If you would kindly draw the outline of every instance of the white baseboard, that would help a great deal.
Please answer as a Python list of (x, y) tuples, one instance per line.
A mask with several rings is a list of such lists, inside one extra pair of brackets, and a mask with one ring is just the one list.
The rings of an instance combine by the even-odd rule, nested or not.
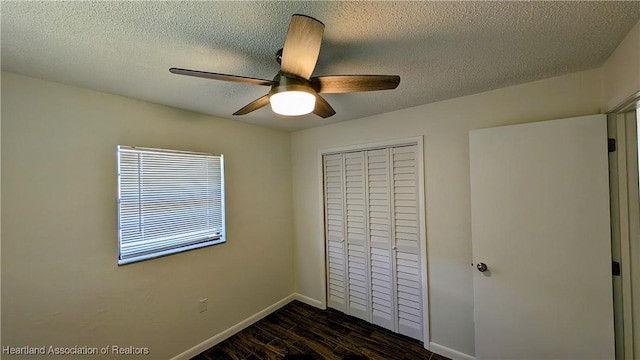
[(237, 324), (202, 342), (174, 357), (170, 360), (187, 360), (214, 346), (244, 329), (272, 313), (295, 299), (297, 299), (306, 303), (307, 302), (298, 297), (302, 297), (311, 301), (316, 301), (314, 300), (295, 293), (284, 298), (264, 309)]
[(430, 342), (429, 351), (449, 358), (455, 360), (475, 360), (475, 357), (455, 350), (449, 348), (432, 342)]
[[(297, 300), (314, 307), (323, 309), (321, 301), (314, 299), (298, 293), (293, 293), (233, 326), (225, 330), (202, 342), (174, 357), (170, 360), (187, 360), (216, 345), (272, 313), (294, 300)], [(455, 360), (475, 360), (475, 357), (468, 355), (438, 344), (431, 342), (429, 348), (430, 351)]]
[(295, 300), (297, 300), (304, 303), (317, 308), (324, 310), (327, 308), (323, 307), (321, 301), (314, 299), (298, 293), (294, 293), (293, 295)]

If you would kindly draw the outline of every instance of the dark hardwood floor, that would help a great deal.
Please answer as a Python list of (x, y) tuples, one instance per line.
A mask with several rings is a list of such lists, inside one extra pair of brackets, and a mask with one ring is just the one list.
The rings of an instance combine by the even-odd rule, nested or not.
[(321, 310), (297, 301), (293, 301), (282, 308), (219, 344), (203, 352), (190, 360), (259, 359), (367, 359), (374, 360), (383, 359), (406, 360), (446, 360), (447, 358), (432, 353), (424, 349), (422, 343), (331, 309)]

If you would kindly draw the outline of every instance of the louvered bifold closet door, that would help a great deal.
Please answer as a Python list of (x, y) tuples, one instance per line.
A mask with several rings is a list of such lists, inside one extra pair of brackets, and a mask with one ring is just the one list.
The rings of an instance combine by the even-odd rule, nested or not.
[(392, 274), (393, 267), (392, 250), (390, 179), (389, 149), (381, 149), (379, 150), (371, 150), (366, 152), (367, 164), (367, 172), (369, 231), (371, 291), (372, 322), (395, 332), (395, 300), (393, 295), (395, 291), (395, 283)]
[(423, 321), (421, 292), (420, 255), (418, 217), (418, 179), (416, 159), (417, 146), (411, 146), (399, 147), (391, 149), (393, 175), (392, 177), (394, 222), (393, 227), (393, 237), (395, 241), (395, 279), (397, 286), (397, 293), (396, 297), (398, 321), (397, 326), (397, 332), (419, 340), (423, 339)]
[(408, 145), (388, 148), (348, 152), (324, 156), (325, 188), (325, 200), (328, 282), (328, 306), (393, 331), (423, 341), (424, 330), (423, 297), (423, 280), (420, 244), (421, 235), (419, 201), (418, 145)]
[(345, 174), (346, 185), (345, 190), (346, 194), (347, 264), (348, 298), (348, 314), (369, 321), (370, 293), (368, 254), (366, 220), (365, 173), (364, 152), (345, 153), (344, 157), (346, 176)]
[(347, 304), (346, 283), (346, 271), (344, 231), (344, 203), (345, 199), (343, 190), (344, 186), (344, 167), (342, 154), (324, 155), (325, 191), (326, 237), (327, 241), (327, 264), (328, 272), (327, 276), (328, 288), (328, 306), (332, 308), (346, 312)]

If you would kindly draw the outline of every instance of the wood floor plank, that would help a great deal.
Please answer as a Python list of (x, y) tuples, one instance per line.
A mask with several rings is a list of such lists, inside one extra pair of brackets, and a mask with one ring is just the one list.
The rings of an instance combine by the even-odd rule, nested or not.
[(390, 344), (383, 344), (379, 342), (368, 341), (366, 337), (362, 337), (359, 333), (352, 332), (349, 336), (341, 337), (340, 340), (341, 345), (356, 350), (371, 359), (400, 359), (405, 356), (406, 351), (400, 346), (386, 346)]
[(353, 332), (346, 336), (344, 340), (348, 340), (355, 344), (361, 344), (366, 345), (371, 348), (377, 349), (391, 357), (396, 358), (401, 358), (405, 355), (406, 351), (406, 347), (401, 344), (397, 344), (392, 341), (382, 341), (373, 337), (368, 337), (363, 335), (356, 332)]
[(360, 352), (353, 349), (347, 348), (341, 345), (338, 345), (334, 351), (334, 353), (341, 357), (350, 356), (362, 356), (364, 355)]
[[(408, 346), (409, 348), (409, 353), (417, 354), (422, 355), (428, 354), (432, 357), (433, 355), (434, 354), (424, 348), (421, 343), (419, 344), (412, 344)], [(446, 360), (447, 359), (446, 357), (442, 357), (442, 359)]]
[(270, 322), (281, 327), (286, 330), (290, 329), (296, 325), (295, 321), (293, 320), (291, 316), (286, 313), (283, 309), (280, 309), (264, 318), (265, 320)]
[(449, 360), (439, 355), (433, 354), (424, 348), (421, 342), (389, 331), (380, 327), (331, 309), (321, 310), (298, 301), (294, 301), (215, 346), (196, 356), (191, 360), (279, 360), (288, 356), (305, 355), (309, 358), (320, 360), (339, 360), (353, 358), (373, 360)]
[(296, 355), (305, 354), (305, 352), (298, 348), (293, 345), (290, 341), (277, 338), (269, 342), (268, 346), (275, 351), (283, 355)]
[(295, 313), (303, 317), (307, 317), (313, 313), (313, 310), (306, 307), (307, 305), (300, 302), (295, 302), (297, 303), (292, 303), (292, 306), (290, 306), (284, 307), (284, 310), (287, 310)]
[(228, 339), (224, 342), (223, 342), (221, 347), (223, 351), (234, 359), (243, 360), (249, 357), (253, 354), (243, 341), (240, 340), (237, 334)]
[(280, 339), (285, 340), (289, 340), (292, 342), (299, 340), (299, 336), (289, 331), (284, 329), (280, 326), (269, 321), (261, 321), (253, 325), (259, 327), (265, 331), (266, 331)]
[(234, 360), (234, 358), (229, 355), (222, 350), (221, 347), (214, 347), (202, 353), (206, 359), (211, 360)]
[(241, 332), (237, 334), (239, 342), (242, 342), (243, 346), (259, 358), (267, 360), (282, 359), (284, 355), (275, 351), (266, 344), (255, 338), (251, 333)]
[(430, 354), (418, 353), (410, 352), (403, 357), (402, 360), (429, 360), (433, 359), (433, 354), (429, 353)]
[(263, 344), (267, 344), (271, 342), (273, 340), (278, 338), (273, 334), (262, 329), (262, 328), (255, 326), (251, 326), (242, 331), (241, 333), (249, 335), (258, 341)]
[(396, 357), (394, 356), (392, 357), (385, 353), (379, 350), (372, 348), (368, 346), (363, 346), (359, 348), (359, 350), (367, 359), (372, 360), (379, 360), (398, 359), (402, 359), (402, 357)]
[(331, 319), (325, 316), (317, 315), (311, 315), (305, 319), (307, 322), (311, 322), (328, 329), (333, 332), (341, 335), (345, 335), (349, 333), (353, 330), (348, 327), (343, 325), (343, 323)]
[[(327, 341), (336, 340), (338, 336), (347, 334), (351, 332), (351, 331), (339, 325), (334, 328), (324, 325), (322, 322), (303, 318), (298, 319), (298, 324), (296, 328), (309, 331), (316, 335), (318, 337)], [(296, 333), (292, 328), (291, 330), (295, 333)]]
[(209, 354), (212, 356), (206, 356), (213, 360), (223, 360), (221, 359), (228, 360), (228, 359), (235, 360), (243, 360), (251, 354), (249, 353), (243, 353), (242, 349), (237, 349), (227, 342), (218, 346), (216, 350), (212, 350)]
[(325, 314), (318, 314), (317, 316), (321, 316), (330, 321), (338, 323), (342, 326), (351, 330), (359, 332), (363, 334), (369, 334), (378, 328), (374, 325), (364, 321), (344, 314), (335, 310), (331, 309), (327, 309)]
[(307, 347), (326, 359), (341, 359), (333, 351), (338, 345), (335, 339), (326, 338), (313, 332), (312, 330), (301, 326), (296, 326), (290, 330), (290, 331), (299, 336), (297, 343), (303, 344)]

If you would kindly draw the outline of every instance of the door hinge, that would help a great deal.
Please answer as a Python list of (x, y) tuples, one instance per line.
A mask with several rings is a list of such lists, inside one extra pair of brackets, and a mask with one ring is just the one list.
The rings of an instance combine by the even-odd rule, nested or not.
[(615, 276), (620, 276), (621, 272), (620, 267), (620, 263), (617, 261), (613, 261), (612, 264), (612, 275)]
[(615, 152), (616, 150), (616, 139), (614, 138), (608, 138), (608, 152)]

